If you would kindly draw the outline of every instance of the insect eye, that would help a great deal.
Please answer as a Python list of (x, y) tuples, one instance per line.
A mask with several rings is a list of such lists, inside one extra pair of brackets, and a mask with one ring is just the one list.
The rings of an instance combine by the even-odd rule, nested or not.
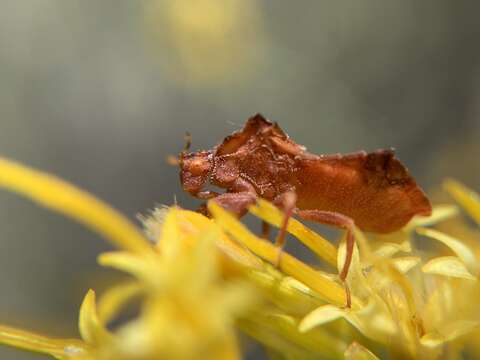
[(201, 175), (208, 171), (210, 166), (207, 160), (203, 159), (195, 159), (190, 162), (189, 166), (189, 170), (192, 174), (193, 175), (198, 176), (196, 175)]

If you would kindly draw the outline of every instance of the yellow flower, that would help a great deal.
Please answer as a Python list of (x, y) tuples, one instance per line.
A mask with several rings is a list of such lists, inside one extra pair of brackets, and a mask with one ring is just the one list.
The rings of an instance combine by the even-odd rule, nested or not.
[[(88, 292), (80, 309), (79, 328), (81, 340), (55, 339), (5, 326), (0, 326), (0, 342), (27, 350), (45, 353), (59, 359), (189, 359), (198, 357), (216, 359), (240, 359), (234, 326), (235, 320), (253, 300), (250, 288), (240, 276), (226, 280), (222, 273), (222, 261), (216, 246), (227, 256), (233, 254), (239, 265), (246, 264), (252, 268), (259, 267), (260, 261), (227, 238), (212, 221), (198, 214), (174, 208), (167, 210), (161, 226), (161, 233), (155, 244), (150, 241), (130, 222), (103, 202), (59, 179), (4, 159), (0, 159), (0, 185), (24, 195), (45, 206), (68, 215), (102, 234), (115, 245), (120, 247), (120, 251), (100, 255), (99, 263), (133, 274), (131, 282), (110, 287), (96, 303), (94, 290)], [(139, 316), (112, 330), (107, 329), (107, 324), (119, 315), (123, 307), (134, 297), (140, 298)]]
[[(61, 180), (4, 159), (0, 159), (0, 186), (24, 195), (47, 207), (67, 215), (100, 233), (119, 249), (99, 256), (98, 263), (131, 274), (129, 282), (110, 286), (97, 300), (92, 289), (85, 296), (79, 315), (79, 339), (54, 339), (6, 326), (0, 326), (0, 342), (27, 350), (49, 354), (58, 359), (138, 360), (151, 359), (239, 359), (241, 355), (236, 336), (236, 328), (241, 330), (264, 345), (273, 357), (288, 359), (374, 359), (391, 355), (396, 358), (439, 359), (446, 356), (456, 358), (479, 351), (480, 317), (477, 308), (480, 292), (478, 283), (480, 247), (478, 243), (479, 231), (457, 222), (462, 209), (480, 226), (480, 202), (478, 196), (453, 180), (446, 181), (445, 188), (458, 204), (436, 206), (431, 217), (414, 219), (399, 232), (382, 236), (368, 235), (356, 230), (357, 245), (354, 251), (351, 268), (346, 281), (351, 293), (352, 307), (346, 309), (346, 290), (338, 276), (345, 257), (344, 241), (337, 247), (295, 219), (289, 221), (287, 230), (316, 254), (324, 267), (330, 267), (330, 272), (321, 271), (285, 252), (279, 256), (279, 249), (253, 233), (237, 219), (213, 202), (207, 204), (213, 219), (176, 207), (157, 209), (143, 219), (145, 228), (143, 232), (109, 206), (85, 192)], [(261, 199), (248, 210), (254, 215), (278, 228), (285, 215), (267, 201)], [(118, 320), (127, 304), (139, 303), (139, 315), (112, 328), (112, 320)], [(450, 232), (441, 231), (442, 224), (457, 218)], [(464, 239), (453, 233), (465, 234)]]
[[(355, 256), (348, 281), (353, 295), (363, 301), (365, 305), (359, 309), (344, 309), (328, 304), (319, 307), (303, 318), (300, 324), (300, 330), (307, 332), (318, 326), (332, 326), (337, 319), (343, 319), (352, 325), (351, 332), (357, 331), (378, 344), (374, 346), (380, 352), (390, 352), (402, 357), (423, 359), (438, 358), (448, 355), (457, 358), (465, 351), (465, 344), (473, 340), (480, 323), (477, 307), (480, 291), (478, 284), (478, 265), (479, 259), (473, 250), (460, 240), (434, 229), (423, 227), (456, 215), (457, 211), (454, 207), (441, 206), (436, 208), (431, 218), (423, 220), (417, 219), (402, 230), (400, 234), (394, 234), (391, 238), (402, 239), (405, 243), (376, 243), (364, 240), (360, 242), (363, 257)], [(446, 189), (469, 214), (479, 222), (480, 203), (474, 193), (469, 191), (461, 185), (451, 180), (445, 183)], [(446, 256), (439, 256), (428, 251), (414, 252), (409, 242), (414, 232), (442, 243), (450, 254)], [(395, 256), (405, 252), (407, 256)], [(376, 250), (371, 249), (372, 245), (377, 245)]]

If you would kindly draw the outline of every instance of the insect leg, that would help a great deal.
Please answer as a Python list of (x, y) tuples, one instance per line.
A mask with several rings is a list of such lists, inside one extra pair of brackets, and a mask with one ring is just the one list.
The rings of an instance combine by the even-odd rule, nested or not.
[(238, 178), (227, 191), (227, 192), (217, 196), (214, 201), (228, 211), (233, 213), (239, 217), (243, 216), (247, 211), (249, 206), (255, 204), (257, 197), (257, 195), (253, 186), (245, 180), (241, 178)]
[(283, 209), (284, 213), (284, 217), (281, 224), (278, 234), (275, 240), (275, 245), (282, 248), (285, 244), (286, 229), (287, 229), (289, 219), (293, 215), (296, 205), (297, 196), (294, 191), (288, 191), (275, 200), (275, 203), (279, 205)]
[(270, 236), (270, 232), (271, 228), (269, 223), (265, 221), (262, 221), (262, 228), (261, 232), (262, 234), (262, 238), (266, 239), (268, 240)]
[(215, 202), (228, 211), (234, 214), (239, 217), (243, 216), (247, 211), (248, 207), (256, 202), (256, 195), (249, 192), (240, 192), (236, 193), (225, 193), (220, 195), (214, 199)]
[[(339, 276), (344, 283), (348, 274), (352, 259), (355, 239), (354, 236), (354, 220), (342, 214), (328, 211), (312, 210), (296, 210), (296, 214), (303, 219), (313, 221), (324, 224), (342, 228), (347, 230), (346, 239), (346, 256), (343, 268)], [(349, 287), (346, 287), (347, 299), (347, 307), (350, 307), (351, 303)]]
[(276, 199), (275, 200), (276, 205), (282, 208), (284, 212), (284, 216), (275, 241), (275, 245), (279, 250), (277, 258), (275, 264), (277, 267), (280, 262), (281, 256), (286, 242), (285, 238), (289, 220), (292, 216), (296, 207), (296, 203), (297, 197), (295, 191), (288, 191), (283, 194)]
[(197, 212), (205, 216), (209, 217), (209, 215), (208, 210), (206, 202), (204, 202), (197, 208), (196, 212)]
[(216, 192), (212, 191), (201, 191), (191, 195), (199, 199), (201, 199), (206, 200), (214, 198), (219, 196), (220, 194)]

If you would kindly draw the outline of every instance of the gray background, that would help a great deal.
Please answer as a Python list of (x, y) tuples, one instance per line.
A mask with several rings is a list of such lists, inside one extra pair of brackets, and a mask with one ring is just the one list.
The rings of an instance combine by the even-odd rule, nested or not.
[[(207, 148), (243, 124), (248, 116), (258, 111), (281, 124), (291, 137), (314, 152), (343, 152), (394, 146), (425, 188), (434, 189), (445, 176), (453, 176), (480, 190), (480, 141), (480, 28), (477, 1), (282, 1), (258, 2), (243, 0), (208, 1), (46, 0), (0, 0), (0, 154), (59, 175), (103, 198), (131, 218), (157, 204), (171, 204), (175, 194), (180, 204), (190, 209), (197, 205), (181, 191), (176, 170), (165, 163), (164, 157), (182, 148), (184, 131), (193, 133), (193, 148)], [(96, 255), (111, 246), (77, 224), (42, 209), (14, 195), (0, 191), (0, 322), (32, 329), (56, 336), (77, 336), (76, 325), (79, 304), (88, 287), (100, 289), (116, 275), (109, 271), (97, 272)], [(40, 357), (1, 347), (0, 359), (32, 359)]]

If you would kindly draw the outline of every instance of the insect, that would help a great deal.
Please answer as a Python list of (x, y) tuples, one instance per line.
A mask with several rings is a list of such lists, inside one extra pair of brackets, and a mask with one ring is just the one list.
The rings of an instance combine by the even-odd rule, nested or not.
[[(188, 153), (188, 147), (179, 155), (180, 178), (184, 190), (199, 199), (213, 199), (223, 207), (239, 216), (245, 214), (249, 205), (255, 203), (257, 197), (264, 198), (283, 208), (286, 214), (276, 242), (278, 246), (283, 247), (288, 218), (293, 215), (308, 220), (346, 229), (347, 255), (339, 278), (344, 282), (351, 264), (354, 242), (354, 225), (364, 231), (378, 233), (389, 233), (400, 229), (415, 215), (431, 215), (431, 205), (427, 197), (391, 149), (383, 149), (368, 153), (361, 151), (348, 154), (316, 155), (308, 152), (305, 147), (293, 142), (278, 125), (258, 114), (248, 119), (243, 129), (228, 136), (211, 150)], [(221, 194), (204, 188), (210, 184), (227, 190)], [(347, 295), (347, 307), (351, 301)], [(269, 233), (266, 226), (264, 232)]]

